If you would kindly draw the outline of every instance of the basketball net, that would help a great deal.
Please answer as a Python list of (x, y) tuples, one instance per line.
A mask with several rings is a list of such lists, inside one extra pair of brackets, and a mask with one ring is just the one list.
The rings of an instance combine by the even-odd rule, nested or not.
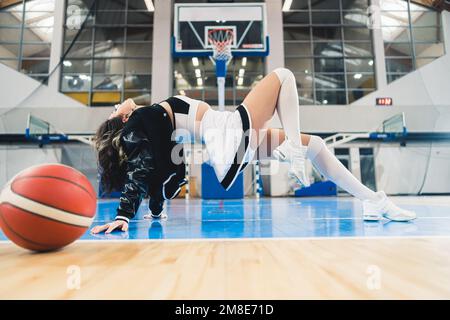
[(224, 111), (225, 109), (225, 86), (226, 68), (228, 63), (232, 57), (231, 48), (234, 38), (234, 33), (232, 29), (222, 28), (216, 28), (208, 31), (208, 39), (213, 49), (213, 59), (215, 63), (216, 67), (216, 72), (218, 88), (218, 102), (219, 110)]

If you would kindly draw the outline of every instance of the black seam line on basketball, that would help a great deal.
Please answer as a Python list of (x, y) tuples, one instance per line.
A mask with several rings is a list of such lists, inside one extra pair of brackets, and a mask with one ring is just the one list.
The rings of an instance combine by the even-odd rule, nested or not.
[[(22, 176), (17, 177), (14, 181), (15, 181), (27, 178), (50, 178), (67, 182), (77, 186), (87, 193), (89, 194), (89, 196), (95, 200), (98, 198), (92, 196), (92, 195), (86, 188), (79, 184), (67, 179), (53, 176), (41, 175), (27, 175), (27, 176), (20, 177)], [(13, 182), (11, 185), (12, 186)]]
[[(29, 243), (29, 244), (36, 245), (43, 248), (44, 250), (47, 249), (47, 250), (49, 249), (45, 247), (49, 245), (45, 245), (28, 239), (24, 237), (15, 231), (7, 222), (0, 210), (0, 218), (9, 231), (22, 240)], [(13, 242), (12, 239), (11, 241)]]
[[(37, 216), (41, 218), (56, 222), (70, 226), (74, 227), (83, 228), (89, 228), (87, 227), (78, 225), (54, 219), (44, 216), (38, 214), (30, 211), (26, 209), (20, 207), (9, 202), (4, 202), (2, 203), (10, 205), (13, 207), (24, 211), (35, 216)], [(80, 217), (79, 215), (72, 214), (68, 212), (65, 213), (73, 215)], [(87, 218), (86, 216), (85, 218)]]
[(249, 138), (244, 135), (248, 132), (250, 125), (247, 112), (245, 108), (241, 104), (237, 109), (240, 115), (242, 121), (243, 129), (243, 135), (239, 144), (238, 151), (239, 151), (244, 143), (244, 151), (239, 163), (237, 158), (238, 152), (236, 152), (233, 162), (225, 177), (221, 182), (222, 187), (227, 190), (230, 186), (231, 182), (232, 182), (236, 175), (240, 173), (239, 167), (240, 167), (244, 158), (246, 153), (249, 146)]

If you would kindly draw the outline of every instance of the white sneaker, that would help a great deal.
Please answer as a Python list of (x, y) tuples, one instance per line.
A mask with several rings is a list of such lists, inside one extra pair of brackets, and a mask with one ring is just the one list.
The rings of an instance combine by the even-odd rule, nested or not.
[(408, 221), (416, 219), (416, 213), (408, 210), (403, 209), (394, 204), (386, 195), (382, 190), (376, 194), (380, 197), (378, 201), (364, 200), (363, 203), (363, 219), (367, 221), (376, 221), (380, 220), (384, 217), (393, 221)]
[(310, 186), (309, 178), (306, 173), (306, 165), (305, 167), (306, 159), (306, 155), (307, 147), (303, 146), (298, 147), (294, 145), (286, 138), (285, 141), (274, 150), (273, 154), (276, 159), (282, 162), (289, 162), (290, 166), (289, 175), (297, 179), (299, 183), (306, 187)]

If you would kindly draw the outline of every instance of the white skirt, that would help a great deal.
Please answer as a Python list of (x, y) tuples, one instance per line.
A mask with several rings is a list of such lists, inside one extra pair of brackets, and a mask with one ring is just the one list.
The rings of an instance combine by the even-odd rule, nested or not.
[(252, 127), (250, 114), (245, 106), (241, 103), (234, 112), (228, 111), (218, 111), (210, 109), (204, 115), (201, 124), (201, 135), (202, 139), (205, 144), (208, 156), (207, 162), (213, 167), (219, 181), (225, 190), (229, 190), (235, 181), (239, 174), (253, 158), (256, 152), (251, 147), (252, 138), (251, 129)]

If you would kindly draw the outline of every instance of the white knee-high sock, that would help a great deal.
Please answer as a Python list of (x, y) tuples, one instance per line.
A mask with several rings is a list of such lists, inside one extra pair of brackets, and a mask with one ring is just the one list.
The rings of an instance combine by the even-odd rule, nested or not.
[(357, 179), (351, 173), (330, 151), (320, 137), (316, 136), (311, 136), (306, 155), (312, 162), (322, 175), (360, 200), (377, 200), (378, 198), (377, 193), (376, 193), (365, 186)]
[(278, 68), (274, 70), (277, 75), (281, 83), (276, 109), (278, 113), (280, 120), (288, 140), (297, 146), (301, 146), (300, 129), (299, 108), (299, 104), (296, 80), (294, 74), (289, 70), (285, 68)]

